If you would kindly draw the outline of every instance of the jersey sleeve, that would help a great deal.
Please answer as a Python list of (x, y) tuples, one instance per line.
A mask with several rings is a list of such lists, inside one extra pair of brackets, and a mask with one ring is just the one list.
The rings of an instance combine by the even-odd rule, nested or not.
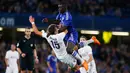
[(63, 40), (66, 34), (63, 32), (62, 32), (58, 34), (57, 35), (59, 39), (59, 40)]
[(5, 58), (8, 59), (9, 57), (9, 52), (6, 52)]
[(42, 33), (42, 37), (45, 38), (47, 37), (47, 33), (43, 30), (41, 31)]

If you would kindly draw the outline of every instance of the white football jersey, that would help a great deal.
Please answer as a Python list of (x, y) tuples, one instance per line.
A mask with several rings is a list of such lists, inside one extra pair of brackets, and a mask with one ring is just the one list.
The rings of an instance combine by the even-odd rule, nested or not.
[[(84, 46), (84, 47), (79, 49), (78, 52), (84, 60), (88, 61), (90, 57), (89, 56), (90, 54), (93, 55), (92, 52), (92, 48), (89, 46), (88, 45)], [(89, 68), (88, 73), (97, 73), (96, 69), (96, 65), (94, 59), (89, 63), (88, 62)]]
[(10, 50), (6, 52), (6, 54), (5, 58), (9, 60), (8, 61), (9, 67), (14, 67), (12, 68), (19, 66), (17, 65), (17, 61), (19, 58), (19, 53), (16, 51), (12, 51)]
[(42, 33), (42, 37), (47, 39), (48, 42), (54, 51), (57, 57), (58, 58), (59, 58), (66, 55), (67, 53), (65, 44), (63, 40), (66, 34), (63, 32), (55, 35), (51, 35), (48, 37), (47, 38), (47, 33), (43, 32)]
[(86, 45), (86, 46), (83, 47), (78, 50), (78, 52), (82, 57), (84, 59), (88, 61), (89, 59), (89, 54), (92, 54), (92, 50), (91, 47)]

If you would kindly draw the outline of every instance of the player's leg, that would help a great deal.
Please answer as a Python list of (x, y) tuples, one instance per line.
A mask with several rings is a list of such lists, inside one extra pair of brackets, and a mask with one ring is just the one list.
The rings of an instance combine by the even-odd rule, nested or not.
[[(74, 37), (76, 38), (70, 39), (68, 40), (67, 45), (67, 53), (69, 50), (69, 53), (71, 53), (73, 57), (74, 57), (79, 60), (80, 60), (81, 64), (85, 67), (86, 70), (88, 70), (88, 66), (87, 62), (83, 59), (81, 57), (78, 53), (77, 39), (79, 38)], [(71, 50), (70, 51), (70, 49), (71, 49)]]
[(85, 45), (89, 45), (87, 44), (94, 43), (100, 45), (100, 43), (96, 37), (94, 36), (92, 36), (92, 38), (88, 40), (87, 39), (85, 36), (81, 36), (80, 38), (80, 42), (84, 41), (85, 40), (84, 46)]
[(100, 43), (96, 37), (94, 36), (92, 36), (92, 38), (86, 41), (86, 44), (89, 44), (94, 42), (96, 44), (100, 45)]
[[(69, 65), (70, 67), (76, 69), (74, 70), (79, 70), (80, 66), (78, 64), (77, 66), (77, 61), (72, 55), (68, 54), (66, 55), (62, 58), (59, 59), (60, 61)], [(87, 67), (86, 71), (88, 69)]]
[(70, 55), (71, 53), (73, 57), (74, 55), (75, 58), (80, 60), (81, 62), (82, 60), (82, 59), (77, 52), (78, 48), (77, 46), (78, 40), (78, 33), (77, 32), (73, 32), (73, 35), (72, 33), (68, 39), (66, 39), (67, 43), (67, 51)]
[(91, 71), (91, 73), (97, 73), (96, 66), (95, 62), (92, 62)]
[(11, 73), (12, 72), (10, 67), (8, 67), (7, 66), (6, 71), (5, 73)]
[(20, 73), (18, 71), (18, 67), (14, 68), (12, 73)]

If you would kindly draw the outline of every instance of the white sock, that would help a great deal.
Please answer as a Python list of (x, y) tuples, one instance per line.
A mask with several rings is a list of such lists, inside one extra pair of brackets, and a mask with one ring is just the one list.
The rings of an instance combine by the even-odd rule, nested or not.
[(81, 61), (82, 64), (84, 61), (80, 56), (77, 51), (73, 51), (72, 56)]
[(87, 45), (94, 42), (94, 40), (92, 39), (90, 39), (86, 41), (86, 45)]
[(84, 67), (80, 67), (80, 69), (79, 67), (80, 73), (87, 73), (87, 72)]

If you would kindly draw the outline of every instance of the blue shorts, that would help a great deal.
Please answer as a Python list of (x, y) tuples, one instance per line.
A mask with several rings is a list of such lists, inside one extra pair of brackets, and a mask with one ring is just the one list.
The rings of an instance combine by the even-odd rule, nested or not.
[(66, 42), (71, 42), (76, 45), (78, 42), (78, 32), (72, 32), (74, 33), (70, 33), (66, 34), (65, 39)]

